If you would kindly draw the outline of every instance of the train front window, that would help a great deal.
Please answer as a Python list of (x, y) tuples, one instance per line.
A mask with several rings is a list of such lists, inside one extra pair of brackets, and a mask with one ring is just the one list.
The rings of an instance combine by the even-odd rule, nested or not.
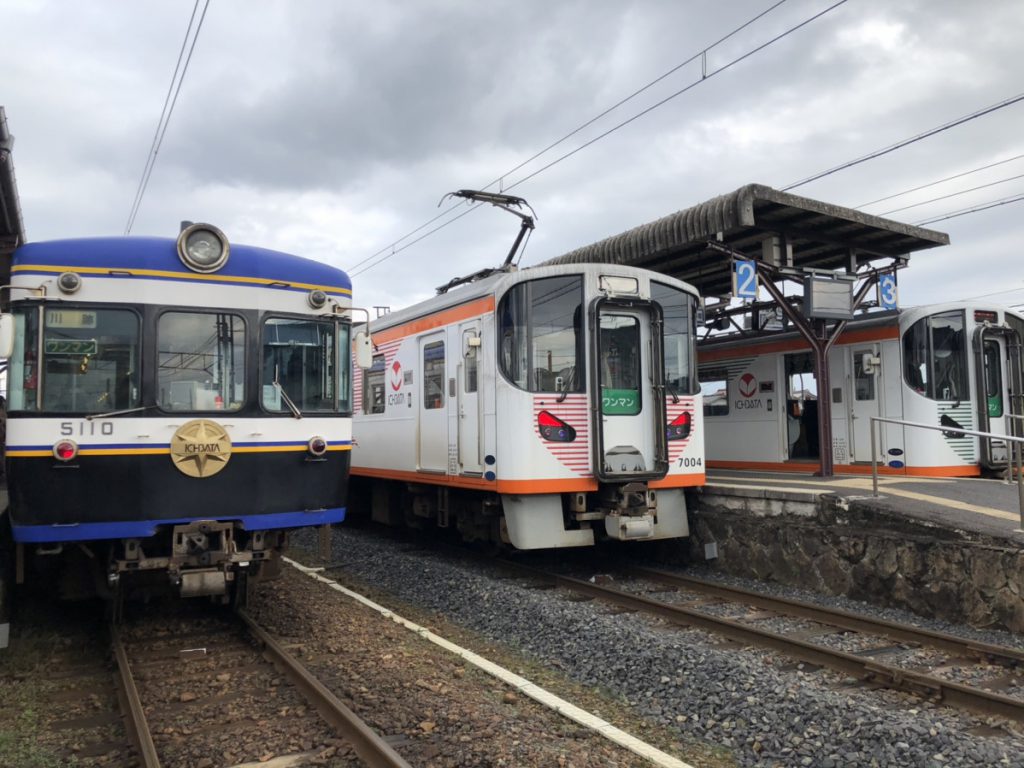
[(270, 318), (264, 323), (262, 343), (262, 384), (261, 403), (266, 410), (276, 412), (292, 412), (292, 406), (301, 413), (347, 410), (349, 406), (347, 394), (343, 401), (339, 396), (337, 327), (334, 321), (322, 321), (310, 319)]
[(666, 386), (676, 395), (697, 393), (697, 385), (693, 362), (695, 357), (693, 327), (693, 308), (696, 301), (691, 294), (663, 284), (651, 281), (651, 298), (662, 306), (663, 314), (663, 339)]
[(85, 307), (43, 306), (42, 311), (42, 333), (39, 332), (40, 309), (34, 308), (16, 311), (16, 346), (10, 362), (9, 410), (73, 413), (94, 413), (137, 408), (140, 402), (139, 352), (140, 348), (140, 318), (134, 311)]
[(602, 314), (600, 318), (599, 345), (602, 413), (606, 415), (636, 415), (641, 411), (640, 390), (641, 375), (639, 354), (640, 346), (640, 331), (638, 318), (626, 315)]
[(582, 392), (584, 385), (583, 369), (582, 277), (578, 275), (533, 280), (516, 285), (502, 298), (499, 308), (500, 365), (505, 376), (518, 387), (533, 392)]
[(158, 362), (158, 404), (162, 409), (170, 411), (197, 411), (238, 410), (245, 402), (245, 328), (242, 316), (225, 313), (167, 312), (159, 317), (157, 328)]
[(970, 398), (967, 382), (967, 355), (964, 314), (961, 310), (933, 315), (919, 320), (903, 334), (904, 377), (906, 384), (915, 391), (931, 399), (946, 401), (962, 401)]

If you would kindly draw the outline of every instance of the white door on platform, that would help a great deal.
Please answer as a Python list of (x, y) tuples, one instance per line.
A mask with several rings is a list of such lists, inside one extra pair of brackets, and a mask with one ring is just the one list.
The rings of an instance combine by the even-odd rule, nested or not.
[(480, 441), (479, 363), (484, 354), (481, 345), (481, 337), (478, 322), (461, 325), (461, 358), (458, 365), (457, 386), (458, 455), (461, 473), (478, 475), (483, 471)]
[[(871, 416), (881, 416), (880, 367), (878, 345), (866, 345), (851, 349), (848, 369), (850, 386), (848, 396), (848, 404), (850, 416), (850, 434), (851, 438), (850, 455), (852, 461), (863, 462), (871, 462)], [(880, 463), (885, 464), (884, 449), (879, 439), (876, 449)], [(876, 425), (876, 441), (878, 438), (878, 429)]]
[(448, 399), (446, 367), (446, 346), (444, 333), (421, 337), (420, 342), (419, 357), (422, 373), (420, 378), (422, 389), (419, 399), (418, 413), (419, 417), (419, 432), (418, 441), (419, 455), (418, 468), (422, 470), (445, 472), (448, 467)]

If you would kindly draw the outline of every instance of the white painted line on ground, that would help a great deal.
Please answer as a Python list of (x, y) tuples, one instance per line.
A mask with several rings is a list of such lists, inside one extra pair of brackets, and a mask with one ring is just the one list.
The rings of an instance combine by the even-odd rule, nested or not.
[(576, 722), (593, 730), (614, 743), (664, 768), (692, 768), (694, 767), (619, 729), (610, 723), (533, 684), (529, 680), (445, 639), (422, 626), (403, 618), (389, 609), (321, 575), (322, 568), (309, 568), (285, 556), (283, 560), (301, 572), (404, 626), (424, 639), (460, 657), (469, 663), (516, 689), (524, 695)]

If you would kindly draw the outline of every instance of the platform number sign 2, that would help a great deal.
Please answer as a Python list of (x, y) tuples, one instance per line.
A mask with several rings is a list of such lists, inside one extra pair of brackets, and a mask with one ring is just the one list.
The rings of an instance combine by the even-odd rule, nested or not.
[(897, 289), (896, 278), (894, 274), (884, 274), (879, 277), (878, 284), (878, 303), (880, 308), (888, 310), (893, 310), (897, 309)]
[(758, 278), (756, 262), (751, 260), (736, 260), (734, 264), (733, 279), (733, 294), (735, 298), (752, 300), (756, 301), (758, 297)]

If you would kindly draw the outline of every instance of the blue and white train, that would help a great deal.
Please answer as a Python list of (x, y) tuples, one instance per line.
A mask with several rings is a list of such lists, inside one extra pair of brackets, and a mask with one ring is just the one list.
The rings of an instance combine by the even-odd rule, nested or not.
[(345, 516), (351, 441), (351, 282), (343, 271), (300, 257), (254, 247), (231, 245), (216, 227), (197, 223), (184, 228), (178, 238), (95, 238), (25, 244), (15, 251), (0, 324), (0, 356), (7, 358), (6, 484), (10, 503), (0, 517), (0, 572), (8, 584), (53, 576), (66, 595), (157, 581), (174, 586), (183, 596), (234, 594), (239, 583), (269, 575), (289, 529), (340, 522)]

